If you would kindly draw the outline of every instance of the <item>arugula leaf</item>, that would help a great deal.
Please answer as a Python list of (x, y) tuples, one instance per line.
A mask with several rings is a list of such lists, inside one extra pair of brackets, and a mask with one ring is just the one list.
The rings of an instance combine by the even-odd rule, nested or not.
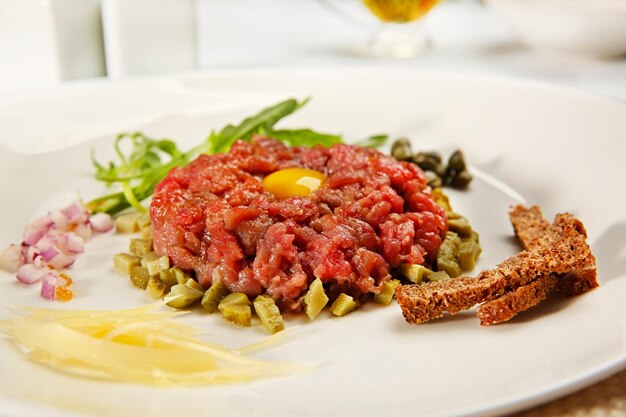
[(267, 133), (270, 136), (286, 143), (291, 146), (306, 146), (310, 147), (319, 144), (328, 147), (338, 143), (343, 143), (341, 136), (316, 132), (310, 129), (296, 129), (294, 130), (273, 130)]
[(210, 135), (209, 141), (213, 141), (214, 145), (210, 153), (216, 153), (227, 152), (238, 139), (249, 140), (254, 133), (258, 133), (261, 128), (267, 131), (271, 131), (274, 125), (281, 119), (291, 114), (305, 104), (308, 100), (303, 101), (303, 103), (299, 103), (294, 99), (289, 99), (263, 110), (257, 115), (244, 119), (238, 126), (228, 125), (222, 129), (219, 133)]
[(354, 144), (358, 146), (372, 148), (376, 148), (382, 146), (389, 138), (389, 136), (385, 134), (380, 134), (376, 135), (372, 135)]

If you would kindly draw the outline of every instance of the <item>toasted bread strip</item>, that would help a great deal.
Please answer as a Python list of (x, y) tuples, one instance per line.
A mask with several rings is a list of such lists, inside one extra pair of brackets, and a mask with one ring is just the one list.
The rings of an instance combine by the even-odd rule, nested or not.
[(453, 314), (472, 307), (477, 304), (495, 299), (510, 291), (527, 284), (546, 274), (566, 274), (574, 270), (585, 270), (595, 268), (595, 260), (586, 242), (586, 232), (581, 222), (570, 214), (558, 214), (554, 222), (539, 240), (539, 244), (532, 251), (526, 250), (504, 261), (496, 269), (482, 271), (477, 278), (464, 277), (425, 285), (403, 285), (396, 288), (396, 296), (406, 321), (410, 323), (420, 323), (442, 316), (446, 313)]
[(484, 303), (478, 307), (477, 315), (483, 326), (504, 322), (509, 320), (519, 313), (528, 309), (536, 305), (547, 298), (557, 285), (558, 277), (548, 274), (541, 276), (530, 283), (505, 294), (494, 300)]
[[(537, 247), (541, 242), (542, 237), (550, 225), (544, 217), (539, 206), (534, 206), (527, 208), (521, 205), (517, 205), (510, 210), (510, 219), (518, 239), (523, 249), (531, 250)], [(598, 286), (596, 270), (594, 268), (589, 270), (574, 271), (559, 279), (555, 284), (556, 291), (559, 295), (567, 297), (575, 296), (583, 293)]]

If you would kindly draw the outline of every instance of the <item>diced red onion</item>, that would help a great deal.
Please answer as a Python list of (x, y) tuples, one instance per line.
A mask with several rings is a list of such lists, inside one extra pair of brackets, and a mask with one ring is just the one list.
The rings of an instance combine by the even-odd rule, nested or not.
[(27, 246), (22, 248), (25, 258), (25, 262), (28, 263), (33, 263), (36, 257), (37, 257), (41, 254), (40, 253), (39, 249), (34, 246)]
[(69, 224), (69, 220), (67, 216), (60, 210), (56, 210), (52, 211), (49, 216), (53, 222), (52, 227), (59, 229), (65, 230), (67, 229)]
[(25, 228), (23, 240), (25, 244), (31, 245), (35, 244), (50, 228), (53, 223), (49, 216), (44, 216), (28, 224)]
[(65, 252), (59, 252), (58, 254), (48, 261), (46, 261), (47, 265), (48, 265), (57, 269), (61, 269), (66, 268), (70, 266), (74, 263), (76, 259), (74, 255), (63, 253)]
[(33, 265), (38, 268), (42, 268), (47, 267), (46, 261), (45, 263), (43, 260), (43, 259), (40, 254), (37, 254), (34, 258), (32, 262)]
[(52, 246), (56, 246), (57, 238), (51, 234), (47, 234), (43, 236), (33, 245), (41, 252), (47, 249)]
[(62, 252), (55, 246), (49, 246), (49, 247), (41, 251), (41, 256), (44, 262), (48, 263), (58, 255)]
[(32, 264), (23, 264), (18, 270), (16, 276), (17, 280), (25, 284), (30, 285), (35, 283), (41, 280), (43, 276), (47, 273), (47, 268), (39, 268)]
[(74, 228), (74, 233), (81, 237), (85, 240), (89, 240), (93, 234), (93, 231), (90, 223), (83, 223), (78, 225), (77, 225), (75, 229)]
[(84, 239), (73, 232), (67, 232), (65, 236), (66, 236), (65, 248), (67, 252), (71, 254), (75, 254), (84, 252)]
[(91, 225), (94, 231), (100, 233), (104, 233), (109, 231), (113, 229), (114, 225), (113, 221), (110, 215), (103, 213), (96, 213), (89, 218), (89, 222)]
[(0, 255), (0, 268), (1, 268), (9, 272), (17, 272), (18, 270), (26, 261), (25, 257), (20, 246), (14, 244), (10, 244)]
[(45, 299), (50, 301), (54, 301), (55, 292), (57, 284), (57, 275), (51, 271), (47, 271), (44, 275), (42, 280), (41, 287), (40, 295)]
[(84, 223), (88, 220), (89, 216), (89, 212), (85, 206), (80, 203), (76, 202), (66, 207), (62, 211), (71, 223), (76, 224)]

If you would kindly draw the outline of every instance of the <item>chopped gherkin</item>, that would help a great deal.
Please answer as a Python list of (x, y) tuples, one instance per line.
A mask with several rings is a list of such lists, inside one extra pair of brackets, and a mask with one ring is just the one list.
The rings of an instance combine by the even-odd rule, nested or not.
[(348, 314), (353, 311), (357, 308), (357, 304), (352, 297), (342, 292), (333, 303), (331, 306), (330, 310), (333, 315), (340, 317)]
[(270, 296), (264, 295), (258, 295), (253, 302), (254, 309), (261, 322), (270, 335), (276, 333), (284, 329), (284, 322), (279, 310), (274, 301)]
[(133, 267), (140, 266), (141, 262), (141, 258), (137, 256), (125, 253), (118, 253), (113, 256), (114, 269), (120, 273), (129, 275)]
[(319, 278), (316, 278), (310, 285), (308, 290), (304, 298), (305, 312), (311, 320), (315, 318), (321, 311), (325, 307), (329, 300), (328, 296), (325, 293), (322, 282)]
[(241, 326), (247, 327), (251, 326), (251, 317), (252, 311), (250, 306), (250, 302), (246, 294), (240, 292), (228, 294), (219, 304), (218, 308), (222, 314), (223, 320), (229, 323)]
[(401, 264), (399, 268), (400, 272), (410, 281), (416, 284), (420, 284), (422, 281), (424, 276), (431, 271), (422, 265), (416, 264)]
[(130, 275), (130, 279), (134, 286), (143, 289), (147, 287), (150, 276), (148, 269), (140, 266), (134, 266), (131, 270)]
[(220, 302), (229, 292), (228, 288), (220, 279), (216, 279), (212, 284), (205, 292), (201, 302), (201, 305), (209, 312), (214, 312), (218, 310), (218, 306)]
[(166, 304), (171, 307), (178, 308), (182, 308), (190, 306), (202, 298), (203, 292), (193, 288), (188, 287), (183, 284), (177, 284), (172, 287), (170, 291), (165, 297)]
[(130, 245), (129, 249), (131, 254), (136, 255), (142, 257), (153, 250), (153, 243), (151, 237), (150, 239), (136, 238), (132, 238), (130, 241)]
[(153, 299), (161, 299), (167, 289), (167, 285), (160, 280), (160, 279), (154, 276), (149, 279), (146, 289), (146, 292), (149, 297)]
[[(400, 284), (400, 281), (396, 279), (392, 279), (384, 283), (379, 293), (374, 296), (374, 301), (381, 304), (388, 305), (390, 304), (395, 292), (396, 287)], [(421, 282), (421, 276), (420, 279)]]

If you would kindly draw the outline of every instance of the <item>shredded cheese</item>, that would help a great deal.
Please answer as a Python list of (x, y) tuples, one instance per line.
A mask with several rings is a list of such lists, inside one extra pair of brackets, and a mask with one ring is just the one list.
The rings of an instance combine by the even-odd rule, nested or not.
[(244, 382), (263, 377), (300, 373), (312, 369), (307, 366), (286, 363), (257, 360), (243, 354), (256, 348), (268, 346), (277, 340), (271, 336), (255, 345), (234, 350), (199, 340), (197, 329), (173, 319), (187, 312), (167, 309), (162, 302), (151, 305), (121, 310), (65, 310), (22, 308), (20, 314), (12, 319), (0, 321), (0, 332), (5, 334), (20, 347), (28, 359), (70, 374), (95, 378), (159, 386), (176, 386), (205, 385)]

